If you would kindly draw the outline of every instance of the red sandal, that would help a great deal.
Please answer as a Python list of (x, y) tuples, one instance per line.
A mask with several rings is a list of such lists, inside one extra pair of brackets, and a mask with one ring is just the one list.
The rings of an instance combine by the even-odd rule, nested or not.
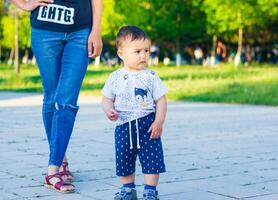
[[(73, 175), (68, 169), (67, 171), (68, 163), (69, 162), (62, 162), (61, 169), (62, 167), (62, 171), (58, 172), (58, 173), (62, 178), (64, 181), (64, 182), (69, 183), (71, 183), (72, 182), (74, 178), (73, 179)], [(63, 178), (65, 176), (70, 176), (67, 178)]]
[[(74, 185), (67, 183), (64, 182), (64, 181), (58, 173), (57, 174), (51, 175), (46, 175), (45, 178), (45, 182), (44, 186), (48, 188), (56, 190), (57, 192), (66, 193), (73, 193), (75, 192)], [(54, 177), (60, 180), (57, 183), (53, 184), (50, 182), (50, 179), (54, 178)], [(73, 187), (73, 189), (68, 189), (62, 190), (61, 187), (64, 186), (69, 186), (69, 185)]]

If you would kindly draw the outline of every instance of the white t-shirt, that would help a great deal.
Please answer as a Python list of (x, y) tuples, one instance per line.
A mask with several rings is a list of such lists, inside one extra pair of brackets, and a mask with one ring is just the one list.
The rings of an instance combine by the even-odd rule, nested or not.
[(167, 89), (157, 74), (153, 71), (149, 69), (146, 69), (134, 72), (130, 72), (124, 69), (125, 68), (121, 68), (111, 73), (102, 90), (102, 94), (106, 97), (114, 101), (114, 107), (119, 113), (119, 117), (115, 125), (120, 125), (125, 123), (145, 116), (150, 113), (155, 112), (155, 101), (162, 97), (165, 93), (166, 95)]

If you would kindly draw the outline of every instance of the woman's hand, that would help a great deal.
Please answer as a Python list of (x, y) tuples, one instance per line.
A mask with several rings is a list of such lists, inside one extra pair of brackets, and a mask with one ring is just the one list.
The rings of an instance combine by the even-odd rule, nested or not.
[(95, 58), (101, 54), (102, 49), (103, 45), (101, 36), (99, 31), (92, 30), (89, 36), (88, 41), (88, 57), (91, 58)]
[(47, 6), (49, 4), (54, 2), (54, 0), (28, 0), (30, 1), (26, 1), (23, 5), (22, 9), (28, 11), (32, 11), (38, 7), (41, 6)]

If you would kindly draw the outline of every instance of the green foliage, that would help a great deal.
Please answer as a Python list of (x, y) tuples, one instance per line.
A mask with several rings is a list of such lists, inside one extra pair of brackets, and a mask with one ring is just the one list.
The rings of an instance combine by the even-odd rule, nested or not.
[(0, 3), (0, 45), (2, 43), (3, 33), (3, 25), (2, 27), (1, 22), (5, 12), (4, 5), (4, 3)]
[[(124, 25), (131, 24), (138, 25), (148, 32), (149, 36), (161, 46), (172, 48), (180, 43), (181, 49), (186, 45), (198, 42), (207, 42), (207, 34), (211, 35), (216, 34), (222, 38), (227, 36), (233, 39), (232, 42), (236, 42), (236, 33), (239, 27), (242, 27), (248, 36), (249, 40), (258, 40), (262, 42), (268, 42), (277, 41), (278, 13), (278, 0), (174, 0), (170, 1), (162, 0), (128, 0), (104, 0), (104, 5), (102, 29), (105, 42), (113, 42), (116, 34), (120, 27)], [(10, 5), (9, 14), (5, 12), (3, 2), (0, 5), (0, 44), (5, 47), (10, 49), (13, 45), (14, 25), (14, 20), (13, 13), (14, 7)], [(19, 14), (19, 36), (20, 48), (23, 49), (30, 46), (30, 34), (29, 13), (20, 11)]]
[(258, 0), (258, 4), (260, 7), (261, 13), (260, 18), (264, 19), (263, 20), (263, 23), (259, 25), (256, 31), (261, 30), (259, 32), (259, 36), (258, 34), (254, 34), (253, 37), (260, 37), (264, 43), (265, 42), (272, 40), (271, 42), (278, 42), (278, 34), (277, 36), (278, 28), (278, 0)]
[(191, 0), (181, 0), (165, 1), (161, 0), (159, 1), (152, 1), (152, 16), (155, 15), (154, 19), (152, 21), (153, 36), (156, 40), (158, 39), (165, 40), (171, 43), (175, 43), (179, 39), (181, 43), (185, 44), (186, 43), (190, 43), (199, 38), (204, 36), (205, 32), (205, 17), (203, 13), (198, 8), (193, 5)]
[(103, 1), (104, 7), (102, 21), (102, 32), (104, 39), (109, 40), (107, 41), (111, 40), (113, 41), (117, 32), (121, 26), (122, 26), (124, 17), (121, 13), (117, 13), (115, 10), (115, 1), (113, 0), (105, 0)]
[(21, 48), (30, 48), (31, 45), (30, 36), (31, 29), (29, 17), (31, 15), (27, 12), (20, 12), (19, 19), (19, 44)]
[(242, 28), (254, 25), (256, 23), (262, 23), (258, 15), (258, 9), (257, 0), (243, 0), (245, 1), (239, 0), (204, 0), (203, 5), (202, 3), (202, 8), (205, 12), (207, 16), (207, 24), (208, 32), (213, 34), (214, 33), (222, 33), (230, 31), (235, 31), (239, 28), (242, 27)]
[(1, 43), (2, 43), (3, 47), (10, 48), (12, 48), (14, 45), (14, 31), (15, 33), (14, 26), (14, 19), (8, 16), (4, 16), (1, 21), (1, 23), (2, 27), (6, 27), (3, 30), (3, 39)]
[[(15, 27), (14, 8), (15, 7), (12, 7), (9, 12), (10, 12), (9, 15), (4, 15), (1, 20), (1, 27), (5, 27), (2, 32), (3, 36), (2, 42), (3, 47), (9, 48), (13, 48), (14, 44)], [(30, 47), (30, 30), (29, 13), (24, 12), (17, 9), (18, 15), (18, 22), (19, 26), (18, 30), (19, 38), (19, 47), (23, 49), (23, 48)]]
[[(277, 29), (278, 21), (278, 1), (276, 0), (212, 0), (195, 0), (196, 3), (200, 5), (201, 9), (206, 13), (207, 20), (206, 24), (207, 28), (207, 32), (210, 34), (215, 34), (221, 37), (229, 36), (231, 39), (231, 35), (236, 33), (239, 28), (243, 28), (248, 36), (247, 41), (267, 42), (273, 42), (270, 40), (275, 39), (275, 33), (277, 33)], [(233, 42), (237, 42), (234, 39)], [(259, 38), (264, 38), (263, 40)]]
[(121, 13), (125, 16), (124, 20), (125, 24), (134, 24), (144, 28), (155, 41), (162, 42), (174, 45), (176, 44), (177, 40), (184, 44), (200, 38), (205, 34), (205, 16), (203, 12), (199, 8), (193, 4), (192, 0), (174, 0), (170, 1), (160, 0), (152, 0), (154, 1), (145, 0), (141, 1), (137, 0), (132, 0), (128, 1), (122, 0), (116, 0), (116, 10)]
[(123, 25), (131, 24), (139, 26), (145, 29), (150, 26), (153, 24), (149, 24), (150, 22), (151, 14), (153, 14), (149, 12), (150, 10), (151, 2), (146, 0), (132, 0), (128, 1), (122, 0), (118, 0), (116, 1), (115, 2), (115, 11), (122, 14), (124, 18), (123, 19), (124, 24)]
[(278, 0), (258, 0), (258, 4), (260, 8), (260, 9), (265, 15), (266, 16), (271, 17), (277, 20), (278, 14)]

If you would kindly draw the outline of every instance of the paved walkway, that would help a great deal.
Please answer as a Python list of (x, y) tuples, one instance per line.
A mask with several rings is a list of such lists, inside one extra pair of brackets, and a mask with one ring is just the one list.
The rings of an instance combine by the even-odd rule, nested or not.
[[(163, 137), (165, 152), (165, 158), (168, 172), (162, 175), (159, 187), (161, 200), (227, 200), (231, 199), (278, 200), (278, 107), (193, 103), (184, 103), (170, 102), (168, 115)], [(106, 119), (99, 105), (99, 99), (85, 97), (81, 97), (80, 102), (81, 106), (74, 131), (68, 151), (71, 167), (74, 173), (77, 193), (73, 194), (60, 194), (43, 187), (43, 175), (46, 170), (48, 151), (47, 144), (42, 126), (41, 119), (40, 95), (17, 93), (0, 92), (0, 200), (53, 200), (112, 200), (114, 194), (120, 185), (118, 178), (115, 176), (113, 138), (113, 124)], [(139, 196), (142, 196), (143, 181), (138, 164), (137, 169), (137, 180)]]

